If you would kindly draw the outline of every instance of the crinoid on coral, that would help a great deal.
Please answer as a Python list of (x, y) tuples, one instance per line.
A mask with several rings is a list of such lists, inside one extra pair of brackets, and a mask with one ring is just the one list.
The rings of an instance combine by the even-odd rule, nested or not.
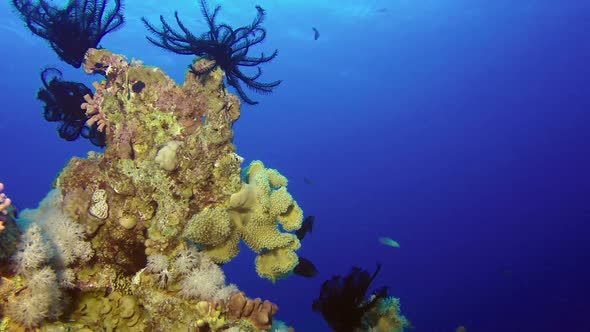
[[(262, 93), (269, 93), (280, 84), (281, 80), (265, 83), (257, 81), (263, 73), (260, 65), (271, 61), (278, 55), (278, 50), (267, 56), (263, 53), (257, 57), (248, 56), (249, 49), (265, 40), (266, 32), (262, 25), (265, 15), (264, 8), (256, 6), (257, 14), (252, 23), (235, 29), (226, 24), (218, 24), (216, 20), (221, 8), (219, 5), (213, 11), (209, 11), (205, 0), (201, 0), (201, 9), (209, 29), (209, 31), (198, 36), (189, 31), (181, 21), (177, 12), (175, 12), (175, 18), (180, 30), (173, 29), (163, 16), (159, 16), (162, 24), (160, 29), (143, 18), (142, 19), (146, 27), (155, 37), (147, 37), (149, 41), (155, 45), (178, 54), (193, 55), (209, 60), (191, 66), (191, 70), (198, 75), (208, 74), (219, 66), (226, 74), (227, 84), (234, 87), (243, 101), (251, 105), (259, 103), (248, 97), (243, 88), (241, 82), (255, 91)], [(240, 67), (257, 67), (257, 72), (250, 76), (244, 73)]]
[(54, 6), (51, 2), (44, 0), (11, 0), (13, 6), (18, 12), (31, 32), (47, 40), (53, 49), (62, 60), (76, 68), (79, 68), (88, 49), (97, 47), (104, 36), (118, 28), (123, 24), (124, 18), (121, 12), (122, 7), (121, 0), (114, 0), (113, 9), (107, 10), (109, 0), (69, 0), (67, 5), (61, 9)]
[(80, 107), (85, 101), (85, 95), (92, 95), (92, 91), (85, 85), (77, 82), (63, 81), (61, 71), (55, 68), (46, 68), (41, 72), (41, 77), (44, 87), (38, 91), (37, 98), (44, 103), (44, 117), (47, 121), (59, 123), (58, 130), (59, 136), (68, 141), (76, 140), (80, 136), (89, 139), (92, 144), (99, 147), (105, 147), (105, 133), (99, 130), (98, 124), (87, 124), (89, 119), (85, 111)]
[(326, 281), (322, 284), (319, 298), (313, 301), (312, 309), (322, 315), (332, 329), (337, 332), (358, 332), (365, 331), (388, 332), (401, 332), (408, 323), (400, 313), (398, 299), (387, 296), (387, 287), (383, 287), (373, 292), (370, 298), (365, 298), (369, 288), (381, 269), (381, 264), (377, 264), (377, 269), (373, 275), (359, 267), (353, 267), (350, 273), (344, 278), (338, 275)]

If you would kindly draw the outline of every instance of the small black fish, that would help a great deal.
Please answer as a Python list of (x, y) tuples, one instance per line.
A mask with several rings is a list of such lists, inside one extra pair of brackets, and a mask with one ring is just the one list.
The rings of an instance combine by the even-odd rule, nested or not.
[(311, 178), (304, 177), (303, 180), (304, 183), (308, 185), (312, 185), (314, 184), (313, 180), (309, 179)]
[(312, 27), (312, 28), (314, 32), (314, 40), (318, 40), (320, 36), (320, 34), (318, 30), (314, 27)]
[(135, 93), (139, 93), (144, 89), (146, 85), (145, 83), (141, 81), (138, 81), (132, 85), (132, 91)]
[(307, 278), (311, 278), (317, 275), (318, 271), (314, 264), (309, 260), (305, 258), (301, 257), (299, 257), (299, 261), (298, 265), (294, 268), (293, 272), (297, 275)]
[(301, 228), (296, 231), (295, 234), (299, 240), (303, 239), (307, 233), (312, 233), (315, 216), (308, 216), (303, 222)]

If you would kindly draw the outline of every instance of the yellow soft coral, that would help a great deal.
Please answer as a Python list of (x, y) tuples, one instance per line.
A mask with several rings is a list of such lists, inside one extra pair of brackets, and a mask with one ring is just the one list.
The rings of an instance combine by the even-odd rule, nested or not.
[[(191, 237), (194, 241), (204, 245), (207, 253), (217, 262), (226, 262), (232, 259), (238, 252), (239, 239), (243, 240), (251, 249), (260, 254), (256, 260), (257, 271), (261, 277), (267, 278), (273, 281), (284, 277), (289, 274), (298, 263), (298, 259), (295, 251), (300, 248), (300, 243), (296, 236), (290, 233), (284, 233), (279, 230), (279, 222), (285, 231), (295, 231), (301, 227), (303, 219), (303, 212), (286, 189), (287, 179), (276, 170), (265, 168), (263, 163), (259, 161), (253, 161), (246, 170), (248, 183), (244, 183), (241, 190), (231, 196), (228, 209), (232, 235), (223, 239), (219, 245), (213, 245), (213, 241), (199, 241), (195, 236)], [(219, 227), (210, 221), (207, 227)], [(220, 222), (225, 223), (225, 217), (219, 217)]]
[(286, 231), (293, 231), (297, 230), (302, 227), (303, 216), (303, 212), (297, 203), (298, 202), (293, 201), (293, 204), (283, 213), (277, 216), (277, 219), (282, 226)]
[(270, 279), (273, 283), (278, 279), (288, 276), (292, 270), (296, 267), (299, 262), (298, 257), (294, 251), (288, 248), (279, 248), (256, 257), (256, 272), (262, 277)]
[(224, 242), (229, 238), (231, 229), (230, 220), (230, 216), (226, 209), (220, 208), (212, 208), (210, 209), (205, 209), (196, 215), (190, 220), (185, 229), (184, 234), (185, 237), (197, 243), (207, 246), (215, 246)]

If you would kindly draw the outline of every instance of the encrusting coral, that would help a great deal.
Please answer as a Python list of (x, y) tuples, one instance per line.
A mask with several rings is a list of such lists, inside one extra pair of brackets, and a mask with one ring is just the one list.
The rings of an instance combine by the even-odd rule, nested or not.
[(221, 331), (238, 328), (242, 331), (270, 330), (278, 307), (268, 301), (248, 299), (235, 285), (227, 285), (223, 271), (217, 264), (231, 260), (239, 251), (238, 243), (242, 240), (257, 253), (256, 270), (263, 277), (273, 281), (287, 276), (298, 263), (296, 251), (301, 245), (293, 232), (301, 227), (303, 212), (286, 189), (287, 179), (275, 170), (267, 168), (259, 161), (251, 163), (242, 179), (241, 158), (234, 152), (232, 124), (240, 117), (240, 100), (225, 89), (222, 70), (218, 69), (200, 77), (188, 71), (183, 85), (178, 85), (158, 68), (145, 66), (140, 62), (127, 60), (104, 49), (87, 51), (83, 67), (87, 73), (104, 75), (106, 79), (92, 85), (97, 89), (81, 106), (106, 135), (105, 153), (90, 152), (87, 158), (72, 158), (55, 181), (54, 188), (36, 210), (26, 210), (21, 213), (12, 246), (11, 270), (2, 271), (0, 311), (2, 318), (0, 329), (9, 331), (35, 327), (71, 329), (81, 331), (99, 330), (136, 331)]

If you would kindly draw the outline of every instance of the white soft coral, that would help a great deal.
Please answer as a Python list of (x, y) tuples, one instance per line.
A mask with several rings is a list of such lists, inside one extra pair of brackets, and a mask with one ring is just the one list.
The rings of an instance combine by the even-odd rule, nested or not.
[(194, 267), (191, 271), (184, 275), (184, 277), (180, 282), (181, 289), (180, 294), (186, 298), (194, 298), (207, 301), (216, 299), (220, 297), (225, 297), (226, 294), (233, 291), (234, 288), (226, 289), (225, 282), (225, 276), (221, 268), (212, 261), (206, 254), (199, 252), (193, 252), (198, 258), (198, 265)]
[(7, 308), (7, 312), (10, 317), (27, 328), (31, 328), (37, 326), (44, 320), (48, 318), (57, 318), (61, 313), (62, 294), (59, 288), (56, 273), (49, 267), (46, 267), (32, 272), (30, 276), (26, 281), (26, 288), (16, 296), (15, 300), (8, 303)]
[(169, 271), (169, 263), (168, 259), (165, 255), (159, 254), (153, 254), (147, 257), (147, 261), (146, 272), (156, 275), (158, 279), (158, 283), (159, 287), (164, 288), (170, 283), (172, 282), (172, 276)]
[(36, 210), (26, 209), (21, 212), (20, 218), (32, 223), (40, 226), (54, 248), (55, 258), (61, 265), (68, 266), (78, 261), (87, 261), (93, 256), (93, 252), (90, 243), (84, 240), (84, 231), (82, 226), (69, 218), (61, 209), (61, 204), (62, 198), (59, 190), (51, 190)]
[(185, 275), (191, 272), (194, 268), (198, 266), (200, 259), (200, 254), (194, 247), (189, 249), (180, 251), (177, 255), (174, 265), (176, 273), (180, 275)]
[(15, 266), (15, 271), (19, 274), (26, 273), (37, 269), (47, 262), (52, 258), (53, 254), (50, 247), (43, 238), (40, 227), (36, 224), (32, 224), (23, 235), (15, 253), (11, 258)]

